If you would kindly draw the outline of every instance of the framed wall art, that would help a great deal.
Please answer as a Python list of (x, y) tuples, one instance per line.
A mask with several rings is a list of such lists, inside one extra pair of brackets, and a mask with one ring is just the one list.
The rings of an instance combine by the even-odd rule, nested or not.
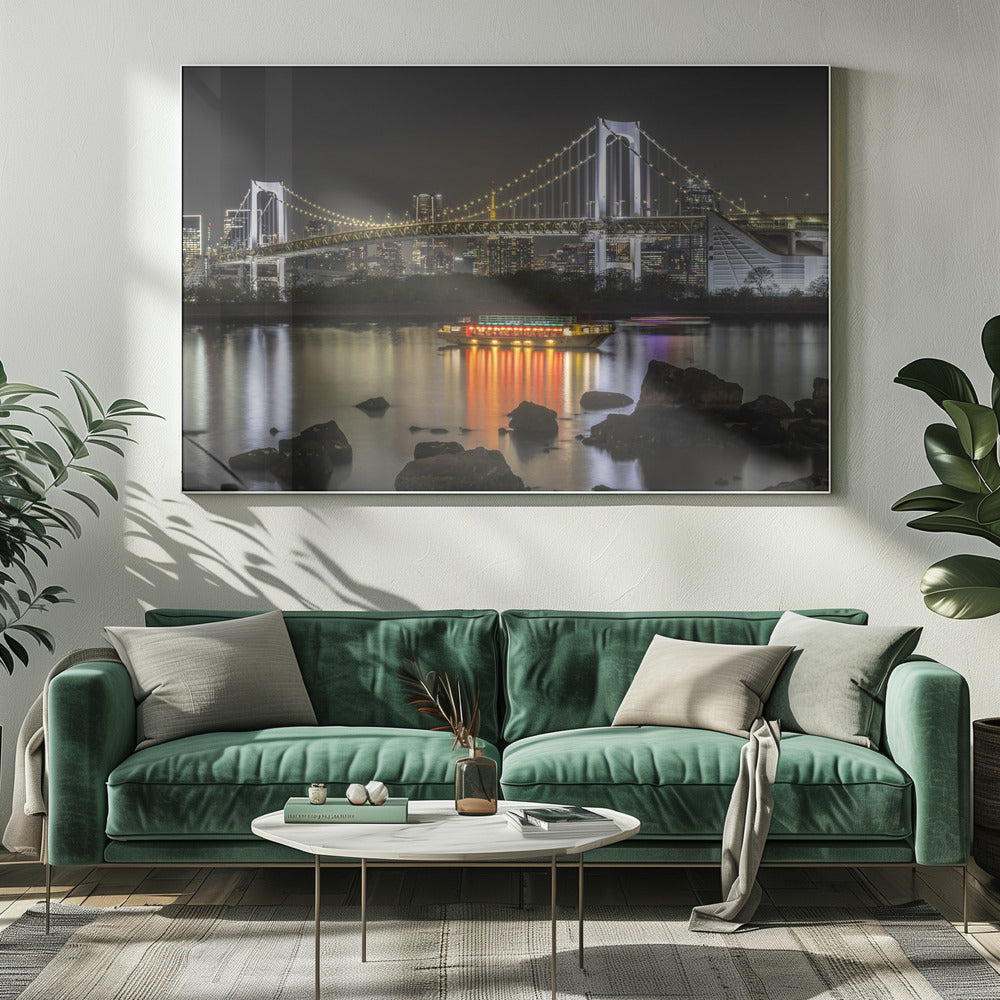
[(184, 491), (701, 493), (820, 492), (829, 491), (829, 99), (828, 66), (565, 66), (329, 67), (191, 66), (182, 69), (183, 483)]

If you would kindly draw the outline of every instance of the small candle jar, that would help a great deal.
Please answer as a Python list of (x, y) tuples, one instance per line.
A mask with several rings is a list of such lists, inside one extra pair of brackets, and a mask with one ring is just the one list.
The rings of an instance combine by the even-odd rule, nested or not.
[(310, 804), (316, 805), (325, 804), (327, 797), (327, 790), (324, 783), (314, 783), (309, 786), (308, 795)]

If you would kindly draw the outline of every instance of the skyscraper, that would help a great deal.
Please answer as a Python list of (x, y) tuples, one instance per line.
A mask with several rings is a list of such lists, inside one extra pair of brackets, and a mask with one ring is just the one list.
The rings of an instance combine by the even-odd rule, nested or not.
[(186, 264), (203, 254), (202, 225), (202, 215), (182, 215), (182, 258)]

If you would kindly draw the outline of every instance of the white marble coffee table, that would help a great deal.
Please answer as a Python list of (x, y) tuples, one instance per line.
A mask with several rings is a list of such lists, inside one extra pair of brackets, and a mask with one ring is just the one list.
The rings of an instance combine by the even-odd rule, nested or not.
[(548, 832), (528, 838), (508, 826), (504, 813), (508, 808), (548, 805), (544, 803), (500, 802), (495, 816), (461, 816), (456, 813), (453, 800), (410, 801), (408, 824), (285, 824), (281, 810), (255, 818), (250, 829), (258, 836), (315, 856), (315, 996), (320, 997), (320, 874), (322, 857), (356, 858), (361, 860), (361, 961), (366, 961), (367, 898), (367, 867), (370, 860), (432, 864), (442, 862), (477, 864), (484, 862), (517, 862), (549, 857), (551, 878), (551, 979), (553, 1000), (556, 995), (556, 876), (558, 856), (577, 855), (579, 882), (578, 903), (579, 961), (583, 965), (583, 853), (625, 839), (639, 832), (640, 822), (635, 817), (608, 809), (589, 807), (614, 821), (614, 828), (596, 835), (569, 831)]

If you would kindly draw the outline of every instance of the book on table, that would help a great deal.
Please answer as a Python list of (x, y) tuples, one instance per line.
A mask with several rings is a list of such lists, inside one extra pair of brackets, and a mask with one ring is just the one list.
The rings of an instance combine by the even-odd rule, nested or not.
[(384, 803), (380, 805), (365, 804), (357, 805), (344, 798), (328, 798), (324, 804), (311, 804), (307, 797), (290, 797), (284, 807), (284, 823), (350, 823), (365, 824), (406, 823), (408, 819), (408, 797), (391, 797)]
[(566, 832), (581, 833), (600, 832), (616, 828), (613, 820), (593, 810), (578, 806), (552, 806), (550, 807), (517, 807), (508, 809), (506, 813), (508, 825), (526, 835), (531, 835), (555, 832)]

